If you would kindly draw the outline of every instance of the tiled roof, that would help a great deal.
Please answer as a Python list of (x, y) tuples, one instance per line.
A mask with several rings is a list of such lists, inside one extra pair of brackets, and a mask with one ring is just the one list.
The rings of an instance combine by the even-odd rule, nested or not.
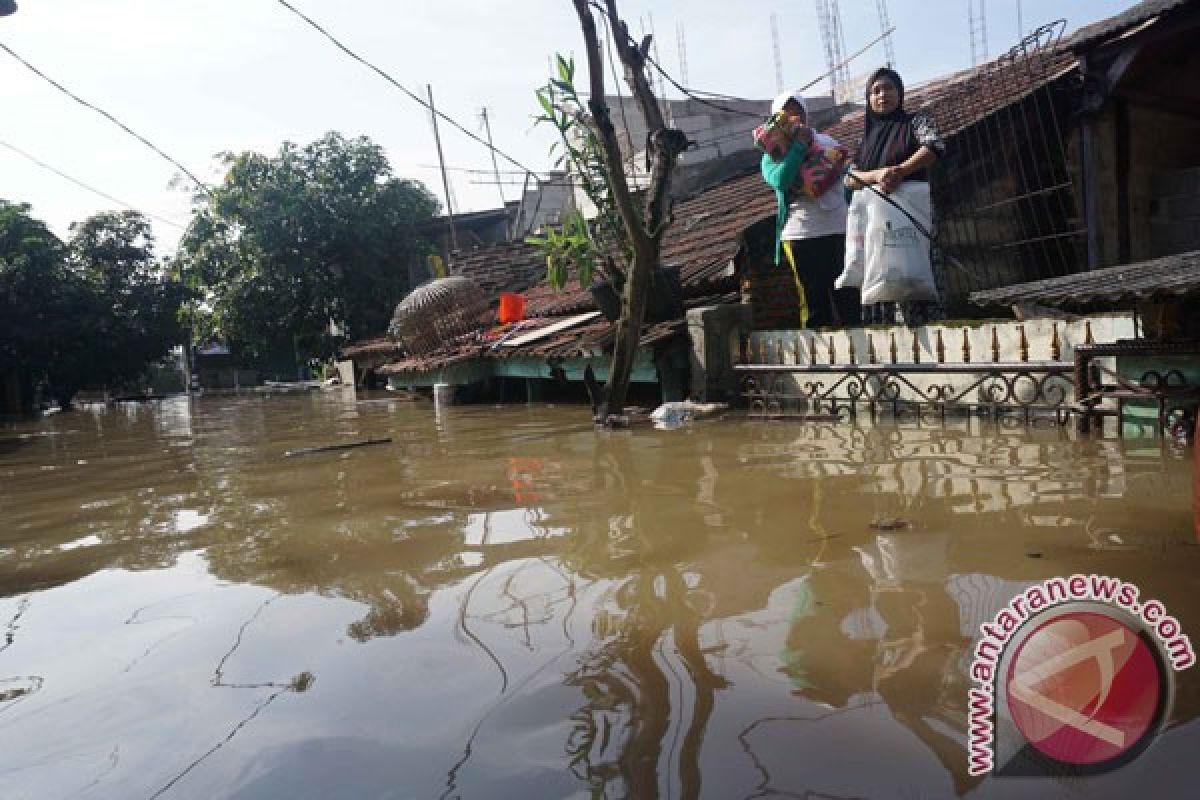
[(1098, 304), (1115, 305), (1169, 299), (1176, 299), (1200, 295), (1200, 250), (1134, 264), (1101, 269), (1063, 277), (1042, 280), (970, 294), (970, 301), (981, 306), (1001, 306), (1027, 303), (1076, 308)]
[[(1077, 67), (1075, 57), (1067, 48), (1059, 44), (1037, 58), (1045, 60), (1032, 65), (1027, 62), (1014, 63), (1003, 58), (966, 70), (954, 73), (917, 86), (906, 87), (905, 107), (909, 112), (923, 111), (931, 116), (943, 137), (948, 138), (1027, 96), (1037, 89), (1061, 77)], [(865, 113), (860, 110), (851, 113), (827, 129), (827, 133), (853, 150), (860, 145), (863, 133)]]
[(465, 253), (456, 253), (450, 266), (450, 274), (467, 276), (483, 289), (489, 298), (495, 299), (503, 292), (522, 292), (536, 284), (545, 277), (546, 271), (545, 261), (533, 247), (520, 240), (481, 248)]
[[(734, 288), (733, 261), (739, 245), (739, 237), (744, 229), (764, 217), (775, 213), (774, 195), (756, 171), (751, 174), (732, 177), (673, 205), (671, 223), (664, 237), (660, 260), (664, 265), (678, 265), (685, 298), (693, 298)], [(544, 281), (527, 292), (527, 313), (531, 316), (554, 316), (595, 309), (590, 293), (579, 288), (573, 277), (567, 287), (560, 291), (553, 289)]]
[(1068, 43), (1071, 48), (1076, 51), (1084, 50), (1101, 41), (1121, 34), (1160, 15), (1188, 5), (1197, 5), (1196, 0), (1143, 0), (1131, 8), (1119, 14), (1084, 27), (1071, 36)]
[(351, 342), (340, 348), (343, 358), (351, 359), (366, 356), (386, 356), (391, 355), (398, 356), (402, 354), (402, 349), (398, 343), (386, 336), (380, 336)]
[[(391, 363), (379, 371), (386, 375), (399, 375), (443, 368), (459, 362), (476, 358), (503, 360), (518, 357), (567, 358), (600, 355), (612, 346), (616, 325), (604, 319), (597, 319), (522, 346), (508, 347), (486, 339), (478, 333), (462, 337), (436, 352)], [(655, 347), (686, 333), (686, 320), (681, 318), (644, 326), (640, 342), (641, 347)], [(554, 323), (554, 319), (528, 320), (520, 333), (525, 334)]]

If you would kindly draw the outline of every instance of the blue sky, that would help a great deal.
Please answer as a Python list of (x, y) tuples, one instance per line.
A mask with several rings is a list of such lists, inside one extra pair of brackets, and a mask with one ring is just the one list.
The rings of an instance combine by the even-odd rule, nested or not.
[[(423, 181), (441, 195), (429, 118), (416, 104), (338, 51), (272, 0), (20, 0), (17, 14), (0, 20), (0, 41), (83, 97), (108, 110), (206, 180), (220, 179), (212, 155), (227, 150), (274, 151), (284, 139), (305, 143), (332, 129), (369, 136), (386, 148), (397, 174)], [(291, 0), (350, 46), (420, 95), (432, 83), (439, 108), (475, 131), (480, 107), (488, 106), (495, 143), (532, 169), (546, 169), (549, 133), (531, 126), (534, 87), (545, 81), (552, 53), (577, 51), (582, 38), (569, 0), (418, 2), (414, 0)], [(691, 86), (741, 96), (770, 97), (776, 86), (769, 17), (779, 16), (786, 83), (800, 86), (826, 70), (812, 1), (756, 3), (709, 0), (624, 0), (619, 5), (636, 33), (653, 22), (661, 63), (678, 77), (677, 26), (683, 24)], [(177, 170), (105, 120), (72, 102), (0, 51), (1, 140), (139, 209), (183, 224), (188, 220), (189, 194), (169, 185)], [(909, 84), (970, 66), (967, 0), (888, 0), (898, 65)], [(0, 198), (26, 202), (62, 236), (71, 222), (115, 204), (71, 184), (0, 146)], [(487, 149), (442, 127), (457, 210), (488, 208), (500, 203), (498, 188), (466, 170), (491, 168)], [(1132, 0), (1023, 0), (1025, 28), (1064, 17), (1070, 30), (1133, 6)], [(847, 50), (851, 53), (880, 34), (875, 0), (840, 0)], [(994, 56), (1018, 41), (1016, 0), (988, 0), (989, 51)], [(867, 72), (884, 59), (879, 46), (852, 65), (851, 72)], [(172, 250), (179, 230), (154, 221), (163, 250)], [(513, 200), (519, 187), (507, 186), (506, 197)]]

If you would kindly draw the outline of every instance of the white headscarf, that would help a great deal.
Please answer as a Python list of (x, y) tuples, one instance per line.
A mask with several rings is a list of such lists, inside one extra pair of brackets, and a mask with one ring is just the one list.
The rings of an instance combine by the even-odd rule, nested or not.
[(772, 102), (770, 111), (773, 114), (780, 112), (789, 101), (796, 101), (804, 111), (807, 119), (808, 113), (808, 108), (806, 100), (802, 93), (798, 90), (783, 93), (777, 96)]
[[(806, 121), (811, 124), (807, 102), (801, 91), (797, 90), (782, 93), (774, 98), (771, 104), (771, 114), (779, 113), (789, 101), (795, 101), (804, 110)], [(817, 198), (817, 203), (826, 210), (831, 210), (844, 204), (844, 199), (836, 187)], [(839, 146), (838, 142), (832, 137), (814, 130), (814, 140), (817, 145), (823, 148), (835, 148)]]

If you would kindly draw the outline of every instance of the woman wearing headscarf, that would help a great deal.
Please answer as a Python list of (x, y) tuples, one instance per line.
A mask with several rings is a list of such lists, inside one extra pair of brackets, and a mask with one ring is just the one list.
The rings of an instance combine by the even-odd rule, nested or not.
[[(928, 170), (945, 152), (945, 146), (932, 120), (924, 113), (909, 113), (904, 110), (904, 85), (900, 75), (890, 68), (880, 68), (872, 75), (867, 84), (866, 95), (867, 103), (864, 136), (858, 155), (846, 179), (847, 187), (855, 191), (871, 184), (884, 193), (892, 193), (905, 181), (928, 181)], [(900, 303), (904, 323), (910, 325), (923, 324), (940, 314), (936, 303)], [(895, 323), (896, 304), (881, 303), (864, 309), (863, 315), (869, 323)]]
[(801, 92), (788, 92), (774, 99), (771, 109), (773, 114), (783, 114), (796, 133), (790, 147), (781, 159), (764, 153), (761, 166), (764, 180), (775, 190), (778, 204), (776, 264), (786, 259), (793, 272), (799, 296), (801, 326), (812, 328), (854, 326), (862, 321), (858, 289), (834, 289), (834, 282), (840, 273), (844, 261), (847, 206), (844, 194), (835, 183), (814, 198), (804, 191), (804, 173), (822, 153), (836, 151), (838, 142), (826, 134), (814, 132), (808, 127), (807, 105)]

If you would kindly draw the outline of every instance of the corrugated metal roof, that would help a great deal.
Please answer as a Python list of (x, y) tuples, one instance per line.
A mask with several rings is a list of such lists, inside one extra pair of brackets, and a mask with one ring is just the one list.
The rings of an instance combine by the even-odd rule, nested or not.
[(1119, 35), (1160, 15), (1190, 5), (1200, 5), (1196, 0), (1143, 0), (1126, 11), (1084, 27), (1073, 34), (1068, 41), (1068, 46), (1075, 51), (1085, 50), (1103, 40)]
[(970, 301), (981, 306), (1004, 306), (1029, 303), (1069, 308), (1079, 308), (1101, 304), (1114, 306), (1200, 295), (1200, 251), (1185, 253), (1133, 264), (1101, 269), (1063, 277), (1042, 280), (970, 294)]

